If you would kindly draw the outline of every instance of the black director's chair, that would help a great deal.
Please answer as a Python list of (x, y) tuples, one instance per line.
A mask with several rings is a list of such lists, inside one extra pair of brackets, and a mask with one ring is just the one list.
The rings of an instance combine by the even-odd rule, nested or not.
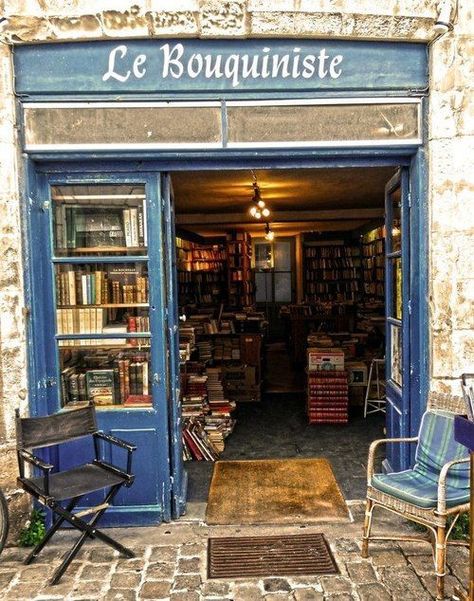
[[(17, 450), (20, 476), (18, 480), (19, 485), (42, 504), (51, 509), (55, 517), (52, 525), (42, 540), (30, 553), (24, 563), (30, 565), (64, 522), (68, 523), (83, 532), (54, 573), (50, 584), (57, 584), (67, 568), (88, 538), (97, 538), (115, 549), (128, 558), (134, 557), (134, 553), (97, 529), (95, 525), (107, 509), (122, 486), (131, 486), (135, 476), (131, 473), (132, 453), (136, 447), (110, 435), (98, 431), (94, 406), (90, 405), (82, 408), (72, 410), (45, 417), (21, 418), (16, 410)], [(93, 437), (95, 459), (91, 462), (64, 471), (52, 472), (54, 466), (46, 463), (31, 453), (33, 449), (43, 448), (68, 442), (85, 437)], [(121, 447), (127, 451), (127, 466), (125, 471), (100, 459), (99, 440)], [(74, 508), (83, 496), (103, 489), (105, 498), (99, 505), (74, 512)], [(42, 475), (29, 477), (25, 475), (25, 461), (42, 471)], [(87, 522), (83, 518), (88, 515), (93, 515)]]

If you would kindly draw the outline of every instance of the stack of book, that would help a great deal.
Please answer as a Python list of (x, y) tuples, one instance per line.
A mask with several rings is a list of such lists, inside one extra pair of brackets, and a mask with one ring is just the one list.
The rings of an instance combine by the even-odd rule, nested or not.
[(191, 418), (184, 423), (182, 432), (183, 440), (183, 456), (185, 460), (214, 461), (218, 459), (219, 453), (209, 438), (201, 422), (193, 418)]
[(213, 343), (209, 340), (202, 340), (197, 343), (199, 354), (199, 358), (201, 362), (207, 362), (213, 360)]
[(240, 360), (240, 340), (238, 336), (224, 336), (226, 337), (217, 338), (214, 342), (214, 359), (218, 361)]
[(308, 400), (307, 407), (309, 423), (348, 423), (348, 386), (347, 375), (345, 371), (322, 371), (309, 372), (308, 377)]
[(344, 354), (342, 349), (333, 348), (308, 348), (308, 367), (307, 410), (309, 424), (320, 423), (348, 423), (348, 417), (349, 391), (347, 374), (344, 368)]

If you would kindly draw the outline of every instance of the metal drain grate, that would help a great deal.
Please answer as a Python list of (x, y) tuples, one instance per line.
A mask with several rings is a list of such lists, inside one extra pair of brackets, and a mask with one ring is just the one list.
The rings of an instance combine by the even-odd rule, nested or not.
[(337, 574), (339, 571), (324, 535), (319, 534), (309, 534), (262, 537), (209, 538), (208, 543), (208, 578), (219, 578), (256, 577), (287, 575), (310, 575)]

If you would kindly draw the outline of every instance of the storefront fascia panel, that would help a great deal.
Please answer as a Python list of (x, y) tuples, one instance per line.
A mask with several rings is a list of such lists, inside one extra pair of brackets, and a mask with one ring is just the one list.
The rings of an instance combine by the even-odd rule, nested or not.
[(382, 99), (345, 99), (303, 101), (299, 100), (273, 101), (206, 102), (144, 103), (24, 103), (25, 148), (26, 152), (51, 152), (145, 150), (226, 150), (252, 148), (268, 149), (285, 147), (290, 148), (404, 147), (421, 145), (421, 99), (414, 98)]
[(347, 40), (269, 39), (226, 40), (153, 39), (149, 40), (116, 40), (25, 45), (14, 47), (15, 86), (17, 95), (25, 99), (105, 98), (120, 101), (128, 98), (183, 99), (191, 97), (213, 99), (246, 99), (271, 95), (275, 97), (295, 97), (333, 94), (354, 95), (364, 92), (368, 96), (384, 93), (388, 96), (423, 94), (428, 84), (428, 53), (425, 45), (413, 43), (377, 42)]

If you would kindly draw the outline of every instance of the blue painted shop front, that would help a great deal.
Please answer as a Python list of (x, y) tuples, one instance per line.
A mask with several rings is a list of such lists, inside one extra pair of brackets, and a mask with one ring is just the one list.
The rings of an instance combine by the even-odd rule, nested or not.
[[(422, 137), (427, 79), (427, 48), (418, 44), (299, 40), (134, 40), (24, 46), (15, 49), (16, 88), (22, 120), (26, 178), (24, 199), (26, 304), (29, 308), (29, 387), (31, 415), (45, 415), (64, 409), (61, 381), (64, 356), (87, 344), (97, 353), (101, 346), (132, 345), (145, 354), (150, 383), (146, 402), (133, 406), (101, 407), (98, 412), (102, 429), (137, 444), (136, 483), (118, 499), (108, 518), (109, 525), (147, 525), (179, 517), (186, 508), (186, 476), (182, 461), (173, 202), (168, 172), (182, 170), (328, 168), (389, 166), (400, 167), (400, 175), (386, 186), (386, 227), (391, 232), (394, 197), (399, 193), (402, 222), (402, 250), (387, 247), (387, 296), (391, 295), (391, 267), (399, 257), (403, 262), (403, 313), (395, 316), (391, 303), (387, 303), (387, 363), (400, 345), (402, 363), (387, 383), (387, 437), (416, 434), (428, 387), (427, 277), (428, 273), (426, 163)], [(233, 108), (271, 106), (276, 112), (291, 105), (297, 118), (301, 107), (354, 107), (353, 121), (361, 120), (356, 107), (396, 106), (417, 103), (418, 132), (399, 137), (383, 132), (386, 137), (347, 135), (347, 122), (341, 123), (339, 137), (328, 139), (278, 139), (250, 141), (233, 135)], [(66, 306), (58, 297), (58, 275), (76, 270), (98, 273), (118, 266), (144, 270), (149, 276), (148, 297), (140, 310), (146, 310), (150, 329), (142, 332), (72, 332), (60, 327), (58, 310)], [(116, 194), (115, 203), (124, 189), (138, 191), (136, 210), (146, 216), (144, 241), (132, 251), (88, 252), (59, 243), (61, 224), (57, 207), (63, 202), (69, 212), (67, 192), (72, 191), (76, 203), (83, 190), (91, 200), (96, 190)], [(175, 105), (193, 111), (211, 108), (217, 133), (213, 139), (165, 139), (152, 128), (129, 143), (120, 138), (109, 109), (158, 111)], [(71, 111), (93, 111), (105, 133), (81, 129), (81, 119), (72, 120)], [(387, 466), (396, 469), (410, 465), (410, 450), (388, 447)], [(56, 459), (62, 467), (78, 462), (76, 447)], [(84, 124), (92, 113), (84, 112)]]

